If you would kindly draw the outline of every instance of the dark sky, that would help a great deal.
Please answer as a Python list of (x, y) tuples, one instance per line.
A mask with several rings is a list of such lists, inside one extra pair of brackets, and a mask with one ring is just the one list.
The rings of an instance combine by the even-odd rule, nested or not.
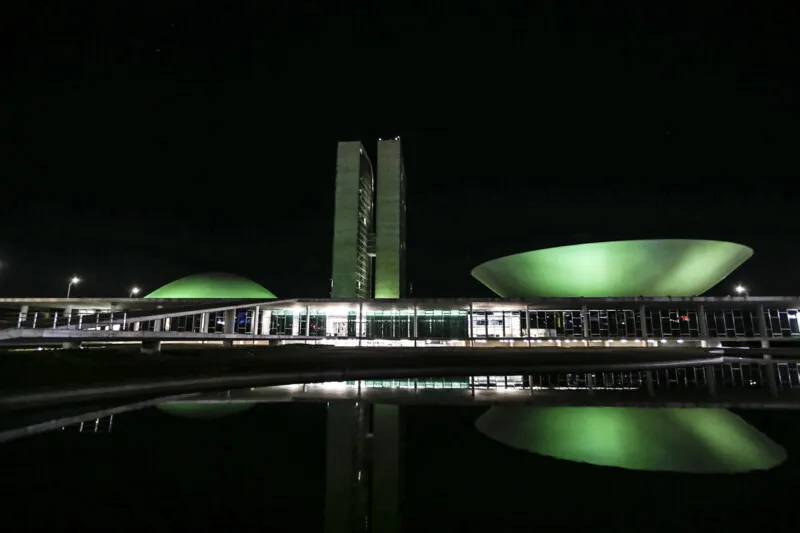
[(75, 296), (124, 296), (134, 283), (148, 291), (181, 276), (204, 271), (231, 271), (260, 282), (281, 297), (327, 296), (329, 287), (336, 141), (361, 139), (374, 154), (376, 137), (402, 135), (408, 177), (409, 275), (416, 296), (475, 296), (491, 294), (468, 273), (483, 260), (542, 247), (600, 240), (667, 237), (735, 240), (752, 246), (757, 254), (713, 293), (724, 294), (739, 280), (755, 294), (800, 294), (797, 93), (798, 44), (787, 14), (702, 4), (686, 11), (646, 8), (581, 10), (558, 1), (523, 13), (449, 11), (435, 2), (419, 12), (356, 11), (356, 7), (319, 9), (293, 2), (245, 2), (171, 10), (164, 2), (40, 3), (29, 14), (5, 21), (14, 46), (3, 57), (2, 125), (4, 137), (0, 288), (1, 296), (56, 296), (64, 292), (71, 274), (85, 278)]

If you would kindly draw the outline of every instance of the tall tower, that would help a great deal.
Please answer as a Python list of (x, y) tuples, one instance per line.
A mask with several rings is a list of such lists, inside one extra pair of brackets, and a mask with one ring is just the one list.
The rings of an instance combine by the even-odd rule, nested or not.
[(372, 298), (372, 288), (373, 268), (369, 245), (370, 236), (373, 230), (373, 204), (374, 176), (371, 163), (360, 141), (339, 142), (337, 152), (337, 170), (336, 179), (331, 298)]
[(379, 140), (378, 145), (378, 181), (376, 208), (375, 269), (375, 298), (405, 298), (407, 289), (405, 269), (406, 265), (406, 215), (404, 167), (400, 140), (399, 137), (392, 140)]

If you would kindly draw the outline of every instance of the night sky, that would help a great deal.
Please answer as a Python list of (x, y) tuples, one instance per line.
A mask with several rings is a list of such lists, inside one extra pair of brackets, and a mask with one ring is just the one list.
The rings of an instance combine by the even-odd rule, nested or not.
[(418, 12), (358, 11), (356, 4), (320, 9), (293, 2), (194, 3), (189, 11), (172, 10), (161, 2), (37, 3), (27, 15), (7, 21), (14, 47), (2, 57), (3, 194), (0, 233), (0, 296), (62, 296), (72, 274), (84, 278), (73, 296), (125, 296), (134, 284), (148, 292), (180, 276), (207, 271), (234, 272), (257, 281), (281, 297), (327, 297), (329, 289), (336, 141), (363, 140), (374, 159), (376, 138), (402, 136), (408, 179), (408, 262), (414, 297), (490, 296), (468, 272), (481, 261), (542, 247), (615, 239), (694, 238), (733, 240), (755, 248), (755, 256), (711, 294), (726, 294), (740, 281), (754, 294), (800, 294), (797, 93), (798, 45), (789, 16), (749, 4), (745, 10), (693, 5), (691, 11), (645, 7), (615, 11), (601, 5), (586, 11), (559, 2), (524, 13), (450, 11), (434, 1)]

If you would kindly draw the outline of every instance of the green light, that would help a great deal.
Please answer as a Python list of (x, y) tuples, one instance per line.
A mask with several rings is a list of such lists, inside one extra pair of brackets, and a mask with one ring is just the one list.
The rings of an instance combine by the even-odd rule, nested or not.
[(566, 460), (638, 470), (702, 473), (731, 473), (770, 469), (784, 463), (787, 451), (736, 415), (724, 409), (587, 407), (532, 408), (528, 407), (493, 407), (475, 422), (479, 431), (490, 438), (514, 448)]
[(214, 419), (241, 413), (254, 407), (255, 403), (242, 401), (236, 402), (186, 402), (169, 402), (158, 405), (158, 409), (168, 414), (194, 419)]
[(581, 297), (698, 296), (713, 287), (754, 254), (751, 248), (735, 243), (717, 241), (672, 239), (605, 242), (561, 247), (532, 251), (495, 259), (482, 264), (472, 270), (473, 276), (501, 297), (514, 298), (549, 297)]
[(145, 298), (167, 299), (174, 298), (215, 298), (246, 299), (250, 298), (257, 299), (273, 299), (277, 297), (261, 285), (242, 277), (230, 274), (213, 273), (188, 276), (172, 282), (148, 294)]

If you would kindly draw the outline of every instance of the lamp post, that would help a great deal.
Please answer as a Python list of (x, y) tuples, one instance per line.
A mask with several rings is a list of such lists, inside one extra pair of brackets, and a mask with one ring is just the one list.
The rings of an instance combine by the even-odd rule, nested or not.
[(736, 294), (737, 293), (741, 295), (743, 294), (746, 298), (749, 298), (749, 293), (747, 289), (743, 286), (740, 284), (735, 287)]
[(66, 297), (70, 299), (70, 295), (72, 286), (77, 284), (81, 281), (79, 277), (75, 276), (70, 279), (69, 283)]
[(134, 287), (130, 290), (129, 297), (130, 298), (132, 298), (140, 292), (140, 290), (138, 287)]

